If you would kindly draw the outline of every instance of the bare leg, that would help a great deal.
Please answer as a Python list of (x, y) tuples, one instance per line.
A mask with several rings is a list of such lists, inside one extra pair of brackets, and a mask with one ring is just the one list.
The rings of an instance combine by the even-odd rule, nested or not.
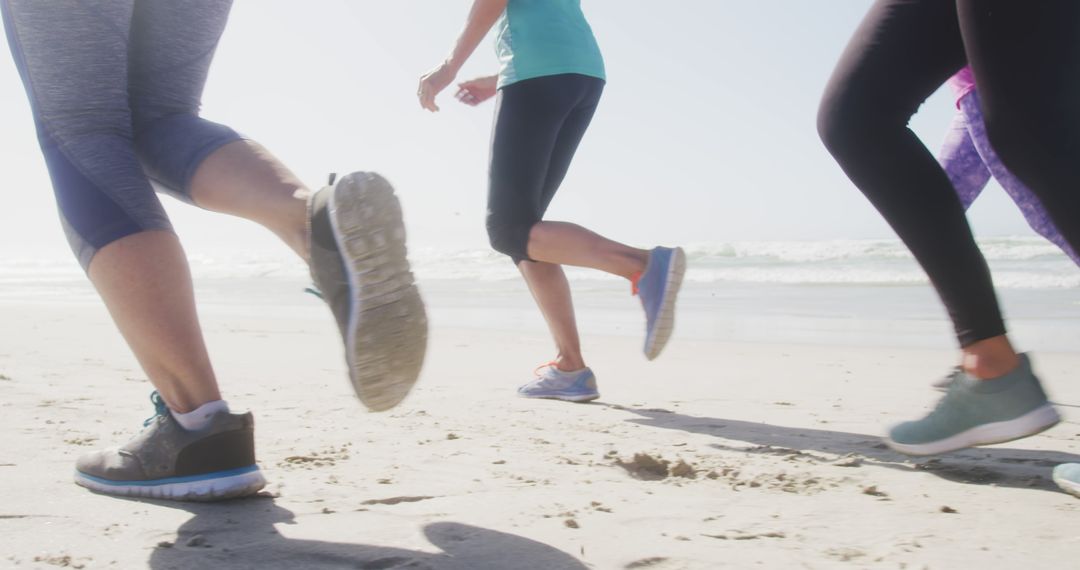
[(1014, 369), (1021, 363), (1007, 336), (1001, 335), (974, 343), (962, 349), (962, 368), (971, 376), (981, 379), (992, 379), (1006, 374)]
[(192, 179), (191, 196), (197, 205), (212, 211), (238, 216), (254, 221), (271, 230), (305, 261), (309, 259), (309, 238), (307, 224), (307, 200), (311, 192), (292, 172), (263, 147), (251, 141), (237, 141), (221, 147), (202, 163)]
[(649, 251), (633, 248), (608, 239), (580, 226), (571, 223), (541, 221), (531, 228), (527, 250), (531, 259), (552, 264), (581, 266), (600, 270), (630, 279), (636, 274), (644, 271), (649, 257)]
[[(90, 266), (89, 274), (117, 325), (152, 382), (172, 410), (183, 413), (221, 397), (199, 326), (190, 272), (185, 255), (176, 236), (167, 232), (141, 232), (111, 243), (96, 254)], [(261, 146), (249, 141), (238, 141), (224, 146), (204, 160), (193, 178), (191, 195), (197, 204), (207, 209), (239, 216), (258, 222), (275, 233), (305, 261), (309, 253), (306, 203), (309, 191), (290, 171)]]
[(518, 266), (546, 320), (558, 350), (556, 361), (557, 368), (564, 371), (577, 371), (586, 366), (581, 353), (580, 343), (569, 284), (561, 266), (553, 263), (521, 261)]
[(155, 387), (172, 410), (182, 413), (191, 411), (203, 404), (221, 398), (199, 326), (188, 263), (176, 235), (162, 231), (148, 231), (134, 234), (108, 244), (95, 255), (89, 267), (89, 277), (97, 289), (122, 334)]

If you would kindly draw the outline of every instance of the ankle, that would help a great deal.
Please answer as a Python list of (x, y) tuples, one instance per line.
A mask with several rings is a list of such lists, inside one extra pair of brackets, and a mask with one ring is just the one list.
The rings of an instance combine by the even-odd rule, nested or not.
[(623, 255), (624, 263), (624, 270), (621, 275), (633, 282), (635, 277), (639, 277), (647, 268), (650, 253), (645, 250), (634, 249)]
[(963, 369), (968, 375), (981, 380), (990, 379), (1002, 376), (1014, 370), (1020, 363), (1020, 359), (1006, 336), (1003, 335), (980, 341), (963, 348), (962, 365)]
[(294, 233), (292, 237), (283, 237), (287, 245), (297, 253), (305, 263), (310, 263), (311, 259), (311, 235), (309, 227), (306, 225), (299, 231)]
[(311, 240), (311, 220), (310, 201), (313, 194), (305, 188), (299, 188), (293, 193), (291, 202), (294, 206), (290, 207), (288, 212), (270, 227), (288, 247), (296, 253), (306, 262), (310, 262)]
[(203, 404), (194, 410), (186, 413), (180, 413), (170, 409), (170, 412), (175, 420), (187, 431), (196, 431), (201, 430), (210, 425), (213, 417), (219, 413), (230, 413), (228, 403), (220, 399)]
[(575, 372), (586, 368), (586, 365), (581, 355), (568, 356), (560, 355), (555, 361), (555, 365), (557, 369), (563, 372)]

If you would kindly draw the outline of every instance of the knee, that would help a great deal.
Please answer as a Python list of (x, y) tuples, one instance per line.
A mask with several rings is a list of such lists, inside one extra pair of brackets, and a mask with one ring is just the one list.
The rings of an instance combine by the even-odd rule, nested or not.
[(139, 157), (151, 176), (181, 197), (186, 199), (192, 177), (205, 158), (224, 145), (243, 138), (229, 127), (208, 121), (190, 113), (181, 113), (148, 120), (136, 120), (134, 144)]
[(857, 83), (835, 81), (827, 89), (819, 105), (816, 124), (819, 136), (827, 150), (844, 166), (851, 162), (860, 162), (871, 152), (879, 152), (889, 146), (896, 145), (909, 134), (908, 123), (919, 107), (910, 100), (883, 95), (878, 87)]
[(830, 153), (838, 159), (845, 154), (852, 141), (858, 139), (858, 134), (853, 127), (855, 122), (850, 106), (846, 105), (841, 98), (833, 94), (827, 93), (820, 102), (817, 115), (817, 130), (819, 138)]
[(511, 220), (506, 217), (489, 211), (486, 222), (486, 227), (490, 246), (496, 251), (517, 260), (528, 259), (527, 248), (530, 230), (533, 224), (525, 224)]
[(833, 93), (826, 93), (818, 109), (818, 135), (825, 147), (841, 164), (849, 159), (850, 155), (857, 152), (873, 141), (876, 132), (886, 127), (886, 122), (880, 114), (875, 114), (849, 97)]

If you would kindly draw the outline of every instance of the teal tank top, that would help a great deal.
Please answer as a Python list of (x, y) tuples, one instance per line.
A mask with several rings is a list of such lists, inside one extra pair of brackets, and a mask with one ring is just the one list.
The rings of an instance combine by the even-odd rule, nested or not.
[(508, 0), (507, 7), (497, 25), (497, 53), (500, 64), (498, 87), (501, 88), (526, 79), (553, 75), (573, 73), (606, 79), (603, 59), (597, 42), (581, 8), (581, 0)]

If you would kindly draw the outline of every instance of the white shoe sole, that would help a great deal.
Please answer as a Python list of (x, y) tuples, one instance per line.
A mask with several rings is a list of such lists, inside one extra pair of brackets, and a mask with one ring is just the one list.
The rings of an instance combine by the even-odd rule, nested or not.
[(1063, 490), (1068, 493), (1077, 497), (1080, 497), (1080, 483), (1063, 478), (1055, 475), (1053, 478), (1054, 482)]
[(944, 439), (923, 444), (904, 444), (896, 442), (886, 436), (885, 443), (894, 450), (909, 455), (919, 456), (934, 455), (971, 447), (1003, 443), (1037, 434), (1052, 427), (1061, 421), (1061, 417), (1052, 404), (1048, 403), (1015, 419), (981, 425)]
[(172, 482), (167, 478), (160, 483), (148, 482), (137, 484), (118, 482), (108, 482), (75, 471), (75, 483), (98, 493), (121, 496), (183, 501), (216, 501), (253, 495), (265, 486), (266, 482), (260, 470), (256, 470), (229, 476), (194, 480), (181, 480)]
[(673, 259), (665, 279), (665, 291), (655, 325), (649, 338), (647, 338), (644, 352), (647, 359), (652, 360), (657, 358), (668, 342), (673, 332), (675, 317), (675, 302), (683, 280), (686, 268), (686, 259), (684, 251), (680, 248), (674, 248), (672, 255)]
[(598, 399), (600, 396), (599, 394), (583, 395), (532, 395), (522, 394), (518, 393), (519, 397), (531, 399), (544, 399), (559, 400), (579, 403), (591, 401)]
[(424, 305), (409, 267), (406, 255), (406, 237), (400, 204), (390, 184), (378, 174), (354, 173), (344, 177), (337, 183), (329, 213), (335, 239), (342, 256), (352, 301), (346, 332), (346, 357), (354, 390), (363, 404), (373, 411), (383, 411), (394, 407), (406, 397), (418, 379), (426, 353), (428, 328)]

